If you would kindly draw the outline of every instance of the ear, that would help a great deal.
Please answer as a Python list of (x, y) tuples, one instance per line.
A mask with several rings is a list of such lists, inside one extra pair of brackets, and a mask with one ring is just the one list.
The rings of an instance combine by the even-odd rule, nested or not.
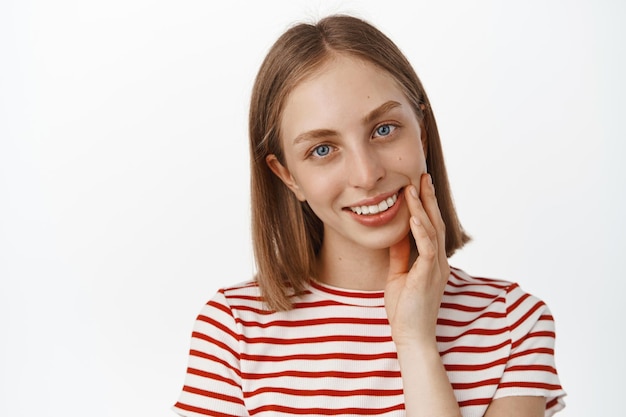
[(274, 154), (270, 154), (266, 156), (266, 162), (268, 166), (271, 170), (294, 194), (298, 200), (302, 202), (306, 201), (305, 197), (298, 185), (295, 179), (291, 174), (287, 167), (282, 164)]

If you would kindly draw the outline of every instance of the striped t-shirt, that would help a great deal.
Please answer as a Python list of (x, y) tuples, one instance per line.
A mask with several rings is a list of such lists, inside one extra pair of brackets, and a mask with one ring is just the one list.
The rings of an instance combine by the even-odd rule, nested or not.
[[(291, 311), (272, 312), (265, 310), (256, 282), (249, 282), (221, 290), (204, 307), (195, 322), (185, 383), (179, 400), (172, 409), (183, 416), (330, 416), (405, 416), (401, 374), (384, 307), (383, 291), (369, 292), (341, 289), (314, 282), (305, 294), (298, 297)], [(546, 397), (546, 417), (565, 407), (562, 398), (565, 394), (560, 384), (554, 361), (554, 324), (552, 315), (544, 302), (522, 291), (518, 285), (510, 282), (471, 277), (457, 269), (453, 269), (442, 300), (437, 327), (437, 343), (445, 368), (464, 417), (482, 417), (492, 399), (508, 396), (525, 395)]]

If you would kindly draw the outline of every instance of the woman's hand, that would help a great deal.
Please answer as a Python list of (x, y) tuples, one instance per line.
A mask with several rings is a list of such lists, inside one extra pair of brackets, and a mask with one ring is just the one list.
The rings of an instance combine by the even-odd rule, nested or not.
[(411, 215), (410, 226), (418, 251), (417, 258), (409, 270), (410, 254), (409, 236), (391, 247), (389, 271), (385, 292), (385, 307), (392, 330), (393, 340), (397, 346), (436, 346), (435, 333), (437, 318), (443, 293), (449, 274), (445, 245), (445, 226), (440, 213), (430, 175), (424, 173), (421, 178), (419, 197), (415, 185), (406, 186), (405, 197)]
[(410, 225), (417, 247), (418, 257), (409, 269), (410, 253), (409, 236), (390, 248), (390, 262), (388, 278), (385, 290), (385, 305), (392, 332), (393, 339), (396, 346), (403, 383), (406, 417), (446, 416), (461, 417), (460, 411), (451, 385), (437, 348), (436, 339), (436, 324), (442, 296), (449, 274), (449, 269), (445, 248), (445, 227), (439, 210), (430, 176), (424, 173), (421, 178), (419, 197), (414, 186), (410, 185), (404, 192), (411, 216)]

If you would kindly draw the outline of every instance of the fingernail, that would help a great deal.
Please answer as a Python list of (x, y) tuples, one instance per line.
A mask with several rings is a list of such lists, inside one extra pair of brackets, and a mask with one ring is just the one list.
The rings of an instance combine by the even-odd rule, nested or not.
[(418, 226), (420, 225), (420, 221), (419, 220), (416, 216), (413, 216), (412, 215), (411, 220), (414, 224)]
[(429, 186), (430, 188), (433, 192), (434, 194), (435, 190), (434, 185), (432, 179), (432, 177), (429, 173)]
[(417, 198), (418, 196), (417, 190), (415, 186), (410, 186), (410, 190), (409, 188), (410, 193), (413, 197)]

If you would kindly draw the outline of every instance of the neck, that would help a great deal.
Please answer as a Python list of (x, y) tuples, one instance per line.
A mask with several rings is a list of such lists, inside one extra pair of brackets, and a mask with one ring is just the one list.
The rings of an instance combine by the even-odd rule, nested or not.
[(336, 287), (368, 291), (377, 291), (385, 288), (389, 264), (389, 249), (371, 249), (355, 245), (348, 247), (342, 245), (334, 246), (325, 242), (322, 247), (318, 256), (317, 267), (317, 278), (322, 282)]

